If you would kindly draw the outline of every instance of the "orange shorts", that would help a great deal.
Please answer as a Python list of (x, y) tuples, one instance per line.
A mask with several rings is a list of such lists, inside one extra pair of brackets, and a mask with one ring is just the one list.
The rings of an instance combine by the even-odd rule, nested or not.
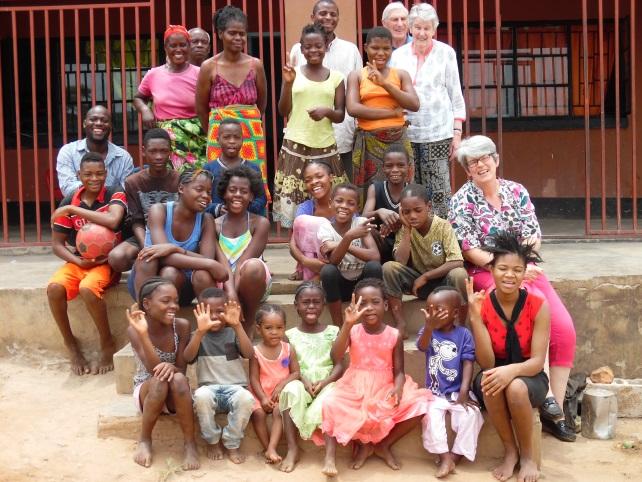
[(102, 299), (104, 290), (118, 281), (120, 277), (120, 273), (114, 272), (107, 263), (88, 269), (81, 268), (75, 264), (68, 262), (55, 272), (48, 284), (59, 284), (65, 287), (67, 300), (72, 300), (78, 296), (80, 288), (87, 288), (93, 292), (97, 297)]

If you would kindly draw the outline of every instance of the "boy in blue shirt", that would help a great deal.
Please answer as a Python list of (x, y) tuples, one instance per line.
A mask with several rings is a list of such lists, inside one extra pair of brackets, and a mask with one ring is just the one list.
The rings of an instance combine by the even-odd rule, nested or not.
[[(459, 317), (463, 299), (456, 288), (448, 286), (442, 286), (434, 289), (427, 299), (426, 309), (422, 309), (425, 319), (425, 324), (418, 333), (417, 348), (426, 353), (426, 387), (432, 391), (435, 397), (431, 403), (428, 414), (423, 420), (423, 444), (426, 451), (439, 455), (439, 466), (435, 476), (441, 478), (453, 472), (462, 455), (471, 461), (475, 459), (477, 439), (483, 423), (483, 419), (477, 401), (469, 399), (475, 356), (474, 338), (467, 328), (453, 324)], [(450, 412), (452, 429), (457, 433), (452, 449), (449, 449), (445, 421), (446, 412)]]

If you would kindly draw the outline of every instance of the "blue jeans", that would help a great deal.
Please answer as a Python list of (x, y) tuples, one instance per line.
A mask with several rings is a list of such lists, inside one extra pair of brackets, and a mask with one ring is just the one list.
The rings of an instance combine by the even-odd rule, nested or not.
[[(238, 449), (244, 436), (244, 432), (254, 408), (255, 400), (252, 394), (246, 389), (239, 385), (207, 385), (198, 388), (194, 394), (195, 406), (201, 429), (201, 435), (208, 444), (217, 444), (221, 439), (225, 448), (232, 449)], [(228, 424), (222, 429), (215, 420), (216, 413), (228, 413)]]

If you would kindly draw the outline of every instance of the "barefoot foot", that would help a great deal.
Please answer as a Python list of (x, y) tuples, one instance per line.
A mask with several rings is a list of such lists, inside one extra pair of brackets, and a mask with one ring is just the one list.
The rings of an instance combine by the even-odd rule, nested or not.
[(440, 478), (446, 477), (446, 476), (455, 471), (456, 465), (455, 461), (450, 454), (443, 454), (440, 458), (440, 462), (437, 470), (435, 473), (435, 477)]
[(234, 449), (227, 449), (228, 458), (234, 463), (236, 464), (240, 464), (244, 462), (245, 462), (246, 458), (244, 454), (240, 452), (241, 451), (238, 448)]
[(500, 465), (493, 469), (492, 474), (495, 478), (501, 482), (503, 482), (511, 478), (513, 475), (515, 467), (519, 459), (518, 454), (516, 450), (512, 450), (505, 453), (504, 459)]
[(531, 459), (522, 458), (520, 461), (520, 469), (518, 475), (518, 482), (534, 482), (538, 480), (540, 474), (536, 463)]
[(189, 442), (184, 444), (184, 457), (182, 466), (183, 470), (194, 470), (199, 469), (200, 465), (197, 448), (194, 442)]
[(374, 448), (374, 453), (386, 463), (391, 469), (396, 470), (400, 470), (401, 466), (392, 453), (389, 446), (383, 445), (376, 445)]
[(207, 457), (212, 460), (222, 460), (224, 455), (223, 449), (220, 442), (214, 444), (208, 444), (206, 452)]
[(266, 463), (273, 464), (278, 463), (282, 461), (282, 457), (277, 453), (275, 449), (271, 448), (268, 447), (264, 454), (265, 459)]
[(97, 366), (95, 370), (93, 370), (93, 374), (103, 374), (113, 371), (114, 367), (113, 360), (113, 356), (116, 351), (116, 346), (113, 340), (111, 340), (110, 343), (105, 346), (101, 349), (101, 356)]
[(72, 346), (67, 346), (69, 353), (71, 368), (72, 373), (79, 376), (90, 373), (90, 366), (77, 345)]
[(142, 440), (138, 442), (138, 446), (136, 451), (134, 455), (134, 461), (138, 464), (146, 468), (151, 466), (152, 458), (152, 448), (151, 441), (142, 441)]
[(303, 279), (302, 273), (298, 271), (295, 271), (288, 276), (288, 280), (293, 281), (299, 281)]
[(336, 477), (338, 474), (338, 469), (337, 471), (335, 460), (329, 460), (325, 459), (324, 465), (321, 472), (328, 477)]
[(361, 468), (364, 464), (367, 459), (374, 453), (374, 447), (370, 444), (359, 444), (356, 454), (351, 465), (351, 469), (357, 470)]
[(286, 456), (283, 461), (280, 465), (279, 470), (288, 473), (293, 471), (295, 467), (299, 460), (299, 451), (298, 447), (293, 449), (289, 449)]

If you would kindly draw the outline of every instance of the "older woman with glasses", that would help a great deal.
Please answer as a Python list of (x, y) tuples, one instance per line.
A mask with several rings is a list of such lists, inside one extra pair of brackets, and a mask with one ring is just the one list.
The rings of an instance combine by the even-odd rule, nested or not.
[[(524, 243), (532, 243), (537, 250), (541, 241), (541, 232), (533, 204), (525, 187), (518, 183), (496, 177), (500, 160), (494, 142), (487, 137), (479, 135), (463, 140), (457, 151), (457, 159), (470, 179), (451, 198), (449, 218), (461, 246), (467, 269), (474, 282), (474, 290), (488, 290), (494, 283), (489, 267), (492, 257), (483, 247), (493, 243), (493, 236), (502, 230), (514, 234)], [(527, 290), (543, 298), (548, 302), (551, 314), (549, 355), (550, 373), (550, 391), (540, 411), (544, 428), (563, 441), (575, 441), (575, 434), (565, 422), (562, 408), (567, 383), (574, 357), (576, 336), (572, 318), (541, 268), (531, 262), (527, 267), (523, 285)]]

